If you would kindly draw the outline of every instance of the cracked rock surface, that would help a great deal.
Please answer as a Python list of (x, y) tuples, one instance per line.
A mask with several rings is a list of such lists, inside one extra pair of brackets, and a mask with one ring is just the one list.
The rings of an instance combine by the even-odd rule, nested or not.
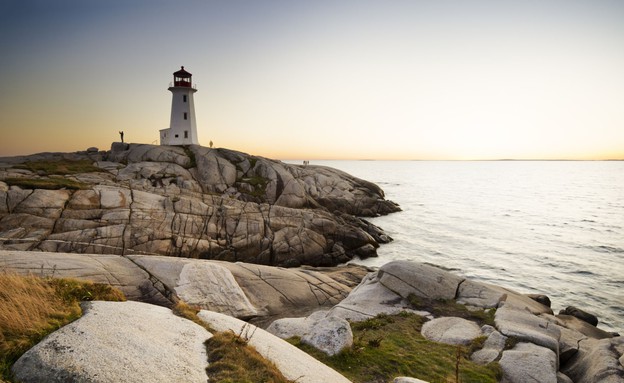
[[(199, 146), (175, 147), (114, 143), (111, 151), (95, 153), (46, 153), (22, 157), (0, 158), (0, 249), (101, 254), (150, 254), (231, 261), (290, 267), (303, 265), (332, 266), (345, 262), (356, 256), (363, 258), (375, 256), (379, 244), (392, 240), (381, 229), (356, 216), (376, 216), (400, 210), (396, 204), (385, 199), (383, 192), (378, 186), (335, 169), (319, 166), (298, 166), (224, 149), (212, 149)], [(96, 165), (82, 172), (60, 172), (32, 169), (27, 163), (65, 163), (80, 160)]]
[[(268, 330), (280, 337), (302, 336), (311, 330), (321, 318), (338, 317), (357, 322), (372, 318), (380, 314), (392, 315), (402, 311), (411, 312), (429, 319), (422, 327), (422, 334), (429, 339), (446, 344), (467, 344), (481, 335), (488, 336), (480, 350), (475, 351), (472, 356), (473, 361), (484, 364), (498, 362), (503, 370), (502, 382), (509, 383), (542, 382), (603, 382), (624, 383), (624, 338), (601, 330), (575, 317), (567, 315), (553, 315), (551, 308), (527, 296), (502, 287), (467, 279), (430, 264), (405, 261), (393, 261), (368, 274), (356, 288), (342, 301), (328, 310), (320, 311), (306, 317), (278, 319), (269, 326)], [(462, 318), (441, 316), (435, 319), (431, 313), (414, 311), (409, 301), (411, 295), (422, 298), (466, 305), (469, 310), (479, 309), (495, 310), (493, 326), (487, 325), (480, 327), (475, 323)]]
[(33, 274), (48, 277), (71, 277), (109, 284), (122, 290), (128, 299), (170, 307), (178, 298), (194, 306), (244, 319), (253, 319), (257, 324), (280, 317), (304, 314), (335, 305), (347, 296), (353, 287), (337, 277), (341, 269), (349, 273), (366, 273), (365, 269), (353, 266), (336, 268), (330, 275), (310, 269), (282, 268), (261, 265), (158, 256), (129, 255), (123, 256), (104, 254), (83, 254), (13, 251), (0, 251), (0, 270), (11, 271), (21, 274)]

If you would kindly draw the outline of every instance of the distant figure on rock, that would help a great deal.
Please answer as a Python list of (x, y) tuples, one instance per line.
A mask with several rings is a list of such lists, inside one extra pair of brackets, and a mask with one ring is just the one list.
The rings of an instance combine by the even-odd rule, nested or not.
[(209, 147), (212, 148), (213, 147), (213, 143), (212, 139), (209, 143)]
[(121, 138), (121, 142), (124, 143), (124, 133), (123, 131), (119, 131), (120, 136)]

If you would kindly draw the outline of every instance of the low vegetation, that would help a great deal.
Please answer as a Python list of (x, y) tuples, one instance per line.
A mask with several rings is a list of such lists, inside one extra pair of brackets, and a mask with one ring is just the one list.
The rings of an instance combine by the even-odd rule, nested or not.
[(19, 168), (26, 169), (39, 174), (52, 175), (62, 175), (83, 173), (96, 172), (101, 172), (105, 171), (93, 165), (93, 161), (85, 159), (86, 160), (68, 160), (46, 161), (33, 161), (25, 162), (14, 167)]
[(206, 325), (197, 315), (199, 308), (191, 306), (180, 300), (172, 309), (175, 314), (190, 320), (205, 328), (214, 335), (206, 342), (209, 366), (206, 371), (211, 381), (222, 383), (290, 383), (273, 363), (267, 360), (248, 344), (248, 339), (241, 335), (230, 332), (216, 332)]
[(464, 305), (458, 303), (453, 300), (433, 299), (419, 297), (413, 294), (410, 294), (407, 299), (411, 306), (414, 310), (425, 311), (432, 313), (434, 317), (458, 317), (473, 321), (481, 325), (489, 325), (494, 326), (494, 318), (496, 310), (492, 309), (485, 310), (479, 309), (470, 310)]
[(23, 189), (42, 189), (55, 190), (62, 189), (75, 190), (86, 189), (89, 185), (69, 179), (63, 178), (8, 178), (3, 180), (6, 183), (10, 186), (17, 186)]
[(269, 383), (289, 383), (290, 381), (285, 378), (273, 363), (269, 362), (252, 347), (248, 345), (246, 340), (238, 335), (231, 332), (221, 332), (216, 334), (206, 342), (207, 349), (209, 354), (208, 358), (209, 364), (207, 371), (211, 381), (226, 383), (256, 383), (260, 382)]
[(45, 278), (34, 276), (22, 276), (6, 272), (0, 274), (0, 379), (11, 380), (10, 367), (23, 353), (36, 344), (48, 334), (80, 317), (82, 313), (79, 303), (86, 300), (98, 300), (121, 301), (125, 300), (122, 292), (107, 285), (75, 280), (65, 278), (61, 279)]
[(183, 149), (185, 153), (189, 159), (189, 164), (184, 168), (189, 169), (197, 167), (197, 162), (195, 154), (191, 149), (189, 146), (183, 146)]
[(473, 363), (469, 358), (472, 348), (442, 344), (425, 339), (420, 333), (424, 318), (410, 313), (404, 313), (392, 316), (383, 315), (361, 322), (351, 323), (354, 336), (354, 346), (332, 357), (302, 343), (298, 338), (292, 338), (290, 342), (341, 373), (354, 382), (383, 383), (392, 381), (396, 376), (408, 376), (418, 378), (432, 383), (441, 382), (484, 383), (497, 382), (500, 377), (500, 368), (497, 362), (484, 366)]

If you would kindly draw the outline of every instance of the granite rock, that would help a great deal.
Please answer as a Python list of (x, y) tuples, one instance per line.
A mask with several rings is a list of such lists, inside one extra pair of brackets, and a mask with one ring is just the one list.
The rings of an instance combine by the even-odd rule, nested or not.
[(12, 369), (16, 379), (24, 383), (47, 382), (175, 382), (206, 382), (207, 355), (204, 343), (211, 335), (201, 326), (174, 315), (169, 309), (143, 303), (129, 302), (95, 302), (83, 303), (84, 316), (54, 332), (20, 357)]

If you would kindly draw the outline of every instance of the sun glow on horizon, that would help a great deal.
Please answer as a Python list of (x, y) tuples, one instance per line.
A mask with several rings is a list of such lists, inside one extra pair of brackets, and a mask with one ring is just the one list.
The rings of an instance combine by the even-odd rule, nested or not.
[(598, 160), (624, 159), (624, 39), (624, 3), (602, 0), (592, 2), (504, 3), (488, 0), (471, 2), (451, 1), (442, 3), (361, 1), (299, 3), (267, 2), (211, 2), (187, 4), (188, 16), (182, 29), (170, 19), (178, 9), (177, 3), (143, 1), (102, 5), (69, 0), (54, 3), (12, 2), (0, 7), (1, 40), (7, 59), (0, 66), (0, 80), (8, 91), (0, 95), (0, 157), (48, 151), (78, 151), (94, 146), (106, 151), (119, 138), (117, 131), (124, 130), (128, 142), (158, 143), (158, 129), (168, 128), (171, 99), (167, 87), (173, 71), (185, 64), (198, 86), (195, 103), (199, 142), (277, 159), (371, 159), (428, 160), (560, 159)]

